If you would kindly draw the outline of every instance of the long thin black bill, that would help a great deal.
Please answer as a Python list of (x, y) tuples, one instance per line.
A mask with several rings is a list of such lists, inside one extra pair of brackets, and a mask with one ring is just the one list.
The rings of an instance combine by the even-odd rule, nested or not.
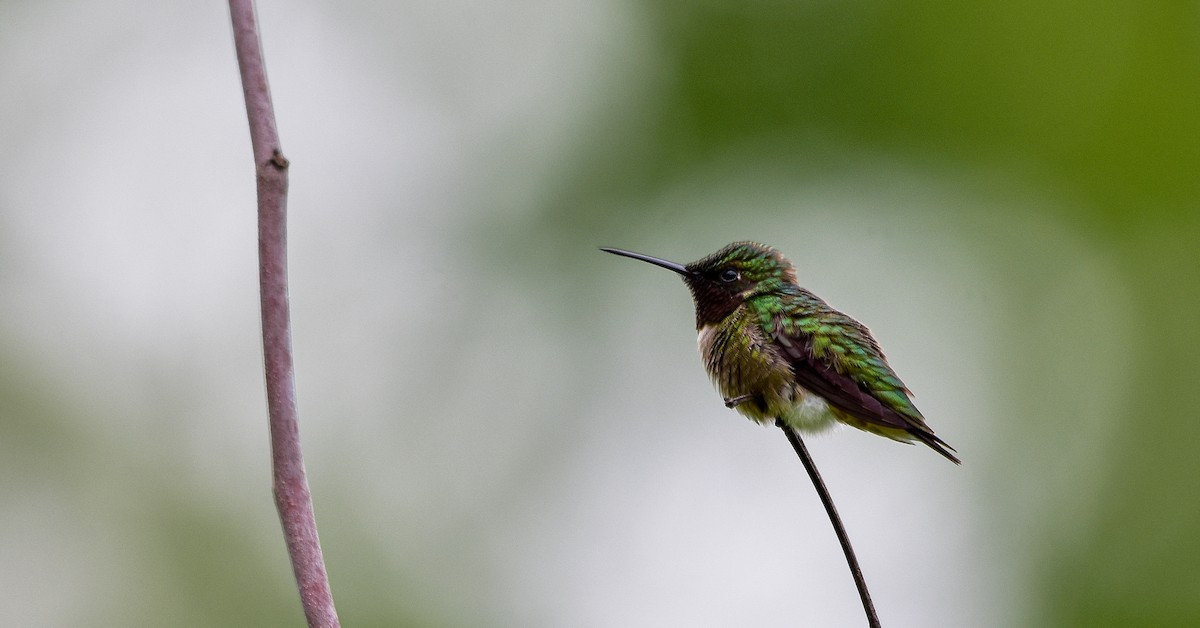
[(600, 250), (616, 255), (628, 257), (656, 265), (686, 276), (691, 274), (686, 267), (680, 264), (666, 260), (642, 254), (620, 249), (604, 247), (600, 247)]

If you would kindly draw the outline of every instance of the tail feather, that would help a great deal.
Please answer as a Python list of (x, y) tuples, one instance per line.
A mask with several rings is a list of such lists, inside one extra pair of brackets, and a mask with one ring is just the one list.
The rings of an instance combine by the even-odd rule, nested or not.
[(961, 465), (961, 460), (950, 452), (957, 452), (954, 448), (931, 432), (918, 429), (913, 429), (908, 432), (914, 437), (957, 465)]

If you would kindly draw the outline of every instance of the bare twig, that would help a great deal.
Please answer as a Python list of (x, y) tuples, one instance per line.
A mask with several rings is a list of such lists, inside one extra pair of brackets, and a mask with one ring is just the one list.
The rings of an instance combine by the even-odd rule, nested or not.
[(844, 553), (868, 620), (868, 625), (872, 628), (879, 628), (880, 624), (863, 575), (855, 554), (832, 499), (806, 447), (798, 433), (777, 419), (776, 425), (783, 430), (806, 469), (833, 526)]
[(264, 355), (275, 499), (305, 614), (310, 627), (332, 628), (340, 626), (332, 598), (319, 542), (311, 498), (304, 470), (298, 426), (292, 357), (286, 261), (286, 208), (288, 163), (281, 150), (266, 74), (253, 0), (229, 0), (237, 56), (243, 87), (257, 177), (259, 236), (260, 285)]

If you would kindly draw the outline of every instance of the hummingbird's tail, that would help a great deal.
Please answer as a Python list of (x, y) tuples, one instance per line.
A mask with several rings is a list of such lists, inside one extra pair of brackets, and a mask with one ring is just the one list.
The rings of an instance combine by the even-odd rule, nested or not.
[(961, 460), (950, 452), (957, 452), (954, 448), (938, 437), (930, 431), (918, 429), (912, 429), (908, 432), (914, 437), (957, 465), (961, 465)]

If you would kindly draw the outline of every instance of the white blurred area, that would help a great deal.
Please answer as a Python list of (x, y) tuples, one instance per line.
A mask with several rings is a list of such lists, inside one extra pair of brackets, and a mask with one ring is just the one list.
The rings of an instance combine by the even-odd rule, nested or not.
[[(544, 202), (597, 130), (641, 114), (663, 67), (634, 5), (578, 2), (481, 6), (469, 3), (260, 3), (267, 60), (285, 153), (291, 161), (291, 276), (302, 433), (327, 558), (344, 619), (372, 605), (374, 617), (416, 603), (434, 626), (859, 626), (862, 611), (832, 531), (799, 463), (778, 430), (757, 427), (722, 406), (698, 363), (688, 294), (674, 275), (595, 251), (606, 244), (689, 262), (735, 239), (761, 239), (789, 254), (807, 287), (871, 327), (934, 429), (958, 449), (965, 464), (957, 469), (932, 452), (845, 429), (809, 443), (846, 521), (885, 626), (1017, 626), (1023, 617), (1026, 534), (1054, 509), (1083, 508), (1096, 487), (1081, 486), (1071, 503), (1056, 502), (1064, 469), (1104, 453), (1112, 410), (1125, 402), (1121, 353), (1124, 287), (1102, 253), (1041, 216), (1039, 206), (1072, 201), (1031, 194), (1006, 200), (993, 221), (945, 208), (998, 202), (975, 173), (906, 165), (896, 156), (846, 153), (838, 169), (799, 178), (753, 147), (644, 198), (641, 222), (605, 221), (603, 206), (575, 226)], [(222, 4), (18, 3), (0, 24), (0, 292), (0, 336), (10, 376), (55, 413), (46, 432), (68, 443), (20, 453), (3, 433), (29, 421), (0, 415), (4, 515), (0, 515), (0, 625), (179, 625), (192, 596), (163, 562), (175, 528), (160, 516), (176, 501), (239, 534), (236, 570), (253, 569), (285, 600), (292, 580), (271, 502), (258, 330), (253, 171), (226, 10)], [(1029, 434), (1014, 415), (1073, 413), (1084, 402), (1092, 430)], [(1047, 369), (1044, 386), (1013, 397), (1030, 368)], [(1074, 369), (1043, 363), (1037, 356), (1070, 353)], [(194, 552), (232, 553), (219, 536)]]

